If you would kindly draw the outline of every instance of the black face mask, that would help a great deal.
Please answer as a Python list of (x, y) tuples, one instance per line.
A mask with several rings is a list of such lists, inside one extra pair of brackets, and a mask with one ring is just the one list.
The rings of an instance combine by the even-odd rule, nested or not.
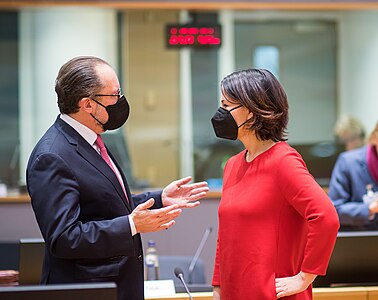
[(101, 124), (104, 130), (113, 130), (118, 128), (122, 126), (127, 120), (129, 116), (130, 110), (130, 108), (127, 100), (125, 96), (123, 94), (114, 105), (111, 105), (105, 106), (96, 100), (91, 98), (94, 101), (100, 105), (105, 108), (108, 114), (108, 121), (105, 123), (101, 123), (95, 116), (91, 114), (94, 119)]
[(231, 113), (231, 111), (232, 111), (238, 108), (242, 107), (242, 105), (240, 105), (230, 110), (227, 110), (221, 107), (220, 106), (214, 115), (211, 120), (213, 127), (215, 133), (217, 137), (232, 140), (236, 140), (238, 135), (238, 128), (239, 128), (245, 124), (248, 120), (239, 126), (238, 126), (233, 117)]

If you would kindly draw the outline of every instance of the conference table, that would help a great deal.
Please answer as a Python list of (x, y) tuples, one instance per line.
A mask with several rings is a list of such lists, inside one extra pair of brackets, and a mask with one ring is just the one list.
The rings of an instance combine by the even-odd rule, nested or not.
[[(314, 300), (378, 300), (378, 287), (334, 287), (330, 288), (314, 288), (313, 290)], [(146, 298), (146, 300), (188, 300), (189, 298), (187, 294), (181, 293), (172, 296), (166, 297), (154, 297)], [(195, 300), (212, 300), (212, 292), (205, 292), (203, 293), (192, 293), (192, 298)]]

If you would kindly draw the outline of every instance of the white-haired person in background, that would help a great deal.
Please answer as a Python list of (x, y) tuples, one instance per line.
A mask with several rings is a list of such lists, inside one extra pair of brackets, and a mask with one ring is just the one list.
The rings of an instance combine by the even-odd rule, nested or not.
[(365, 129), (363, 125), (356, 117), (344, 115), (337, 121), (334, 130), (334, 132), (339, 142), (345, 145), (345, 149), (346, 151), (354, 149), (361, 147), (365, 144)]

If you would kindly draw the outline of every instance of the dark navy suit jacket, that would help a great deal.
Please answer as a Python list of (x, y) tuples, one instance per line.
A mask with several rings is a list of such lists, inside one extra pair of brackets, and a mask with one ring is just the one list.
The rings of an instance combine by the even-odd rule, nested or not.
[(341, 225), (340, 230), (378, 230), (378, 217), (376, 216), (372, 219), (369, 218), (369, 210), (368, 205), (363, 202), (363, 195), (367, 193), (366, 186), (372, 184), (374, 192), (378, 191), (378, 186), (371, 176), (368, 169), (367, 162), (367, 145), (360, 148), (341, 153), (338, 158), (332, 173), (329, 189), (329, 195), (337, 210)]
[(131, 195), (125, 177), (121, 173), (130, 202), (129, 204), (115, 174), (93, 147), (75, 130), (58, 116), (57, 120), (48, 130), (36, 145), (29, 159), (27, 170), (27, 185), (35, 215), (46, 244), (46, 251), (42, 274), (42, 284), (90, 282), (106, 282), (111, 281), (117, 283), (119, 300), (143, 300), (143, 255), (141, 239), (139, 234), (132, 236), (128, 216), (136, 206), (152, 197), (156, 200), (153, 208), (162, 207), (161, 192)]

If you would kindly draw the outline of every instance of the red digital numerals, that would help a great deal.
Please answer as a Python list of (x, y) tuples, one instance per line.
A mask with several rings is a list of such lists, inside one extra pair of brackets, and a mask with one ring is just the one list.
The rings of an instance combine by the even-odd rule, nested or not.
[(168, 38), (168, 42), (169, 46), (209, 46), (214, 45), (218, 46), (221, 44), (220, 31), (220, 26), (211, 27), (211, 26), (204, 27), (184, 26), (171, 26), (167, 29), (169, 34)]

